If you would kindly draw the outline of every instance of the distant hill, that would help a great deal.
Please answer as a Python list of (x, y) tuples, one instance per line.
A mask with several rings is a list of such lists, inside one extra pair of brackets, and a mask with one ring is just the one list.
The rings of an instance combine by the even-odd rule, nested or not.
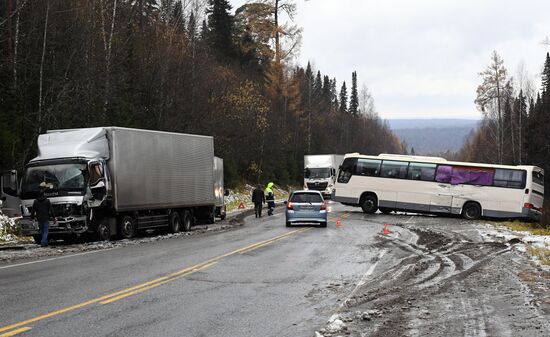
[(444, 152), (448, 150), (455, 152), (461, 149), (467, 137), (477, 126), (480, 121), (471, 119), (389, 119), (387, 121), (390, 127), (399, 138), (408, 144), (408, 150), (414, 147), (416, 154), (432, 154)]

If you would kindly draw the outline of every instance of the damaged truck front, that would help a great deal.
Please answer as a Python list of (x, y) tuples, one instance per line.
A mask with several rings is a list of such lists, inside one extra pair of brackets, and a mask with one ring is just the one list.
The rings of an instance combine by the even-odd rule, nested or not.
[(38, 156), (28, 163), (21, 182), (21, 193), (23, 217), (20, 221), (22, 234), (39, 239), (38, 226), (30, 217), (34, 200), (41, 191), (51, 200), (57, 223), (50, 222), (50, 238), (72, 238), (89, 234), (101, 240), (108, 240), (114, 235), (120, 238), (131, 238), (140, 230), (166, 227), (172, 232), (188, 230), (198, 218), (213, 221), (218, 206), (214, 194), (214, 154), (212, 137), (112, 127), (93, 128), (50, 131), (38, 137)]

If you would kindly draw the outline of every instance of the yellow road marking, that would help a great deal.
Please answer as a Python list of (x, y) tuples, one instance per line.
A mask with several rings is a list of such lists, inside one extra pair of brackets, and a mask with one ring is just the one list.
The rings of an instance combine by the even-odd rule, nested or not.
[(100, 304), (105, 305), (124, 298), (143, 292), (152, 289), (161, 285), (181, 278), (207, 268), (217, 263), (218, 262), (213, 262), (192, 270), (185, 273), (160, 282), (158, 282), (149, 286), (138, 289), (109, 299), (104, 301), (100, 302)]
[(29, 327), (24, 327), (8, 332), (9, 333), (0, 334), (0, 337), (10, 337), (15, 335), (26, 331), (31, 330), (31, 328)]
[[(176, 279), (206, 268), (214, 264), (221, 259), (237, 254), (255, 249), (272, 243), (292, 235), (311, 229), (309, 228), (291, 231), (267, 240), (262, 241), (230, 252), (210, 259), (203, 262), (168, 275), (143, 283), (106, 295), (71, 306), (23, 321), (0, 328), (0, 332), (11, 330), (28, 324), (81, 308), (96, 303), (107, 304), (128, 296), (139, 293)], [(8, 334), (18, 331), (17, 333), (31, 329), (25, 327), (20, 329), (9, 332)], [(0, 337), (9, 336), (13, 335), (2, 334)]]

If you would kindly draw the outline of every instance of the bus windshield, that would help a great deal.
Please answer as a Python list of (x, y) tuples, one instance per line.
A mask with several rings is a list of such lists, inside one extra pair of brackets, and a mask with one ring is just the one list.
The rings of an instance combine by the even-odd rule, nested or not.
[(59, 195), (69, 191), (83, 192), (86, 186), (87, 176), (87, 168), (85, 164), (77, 163), (66, 163), (62, 164), (56, 164), (36, 166), (29, 166), (26, 170), (22, 180), (21, 190), (22, 194), (34, 194), (43, 189), (46, 193), (55, 192)]
[(328, 178), (331, 176), (331, 172), (330, 168), (306, 168), (305, 173), (305, 178), (309, 179), (324, 178)]

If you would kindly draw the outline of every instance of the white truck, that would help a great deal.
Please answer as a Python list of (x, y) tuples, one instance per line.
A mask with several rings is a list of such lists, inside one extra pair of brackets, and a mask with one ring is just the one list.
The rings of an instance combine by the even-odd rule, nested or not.
[(214, 156), (213, 137), (205, 136), (114, 127), (91, 128), (48, 131), (38, 137), (38, 156), (28, 163), (22, 178), (20, 195), (22, 201), (23, 217), (20, 221), (22, 234), (40, 239), (37, 224), (29, 217), (34, 200), (42, 189), (51, 202), (57, 219), (57, 223), (50, 222), (49, 236), (54, 238), (79, 236), (90, 234), (101, 240), (108, 240), (115, 235), (120, 238), (130, 238), (136, 235), (137, 231), (155, 228), (167, 227), (171, 232), (188, 231), (195, 221), (213, 222), (215, 217), (225, 217), (223, 178), (223, 160)]
[(304, 155), (304, 189), (315, 190), (320, 191), (325, 197), (329, 197), (333, 192), (336, 179), (336, 174), (339, 166), (343, 160), (344, 156), (335, 154), (326, 154), (322, 155)]

